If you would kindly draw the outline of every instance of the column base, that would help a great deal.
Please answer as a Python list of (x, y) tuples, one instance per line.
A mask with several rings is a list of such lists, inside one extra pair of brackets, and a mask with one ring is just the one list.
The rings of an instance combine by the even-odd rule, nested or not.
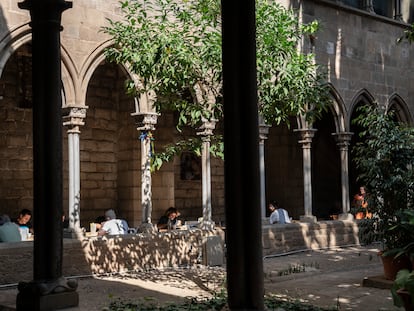
[(316, 223), (317, 221), (317, 217), (312, 215), (304, 215), (300, 216), (300, 222), (312, 223)]
[(18, 293), (16, 300), (16, 311), (32, 311), (55, 310), (67, 308), (72, 307), (77, 307), (79, 304), (79, 297), (77, 292), (68, 292), (56, 293), (45, 295), (41, 295), (34, 293), (30, 293), (27, 292), (23, 293)]
[(348, 213), (343, 213), (338, 215), (338, 220), (345, 221), (352, 221), (354, 220), (354, 216), (352, 214)]
[(67, 280), (62, 277), (53, 281), (45, 282), (38, 282), (34, 281), (30, 282), (20, 282), (18, 285), (18, 292), (16, 300), (16, 311), (46, 311), (62, 309), (71, 307), (75, 307), (79, 305), (79, 297), (76, 291), (78, 285), (76, 280)]
[(157, 226), (151, 223), (143, 223), (139, 225), (137, 232), (140, 233), (153, 233), (158, 232)]

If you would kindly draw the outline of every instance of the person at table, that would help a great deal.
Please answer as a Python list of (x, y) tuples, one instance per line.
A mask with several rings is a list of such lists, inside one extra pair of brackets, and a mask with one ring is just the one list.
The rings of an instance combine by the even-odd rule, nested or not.
[(174, 229), (176, 228), (178, 220), (178, 218), (180, 215), (176, 207), (169, 207), (166, 211), (163, 216), (161, 216), (157, 224), (157, 226), (159, 230)]
[(274, 201), (270, 203), (268, 207), (271, 213), (269, 218), (270, 224), (282, 224), (291, 223), (291, 221), (287, 211), (279, 206), (278, 202)]
[(14, 221), (18, 226), (23, 227), (27, 227), (32, 233), (32, 226), (31, 222), (32, 218), (32, 212), (28, 209), (22, 209), (19, 214), (19, 215)]
[(106, 220), (103, 222), (101, 227), (98, 232), (98, 236), (111, 235), (120, 235), (127, 234), (129, 229), (129, 227), (127, 223), (124, 219), (118, 219), (114, 210), (110, 209), (105, 212), (105, 216)]
[(22, 240), (20, 231), (18, 225), (13, 222), (12, 223), (8, 215), (1, 215), (0, 218), (0, 242), (18, 242)]

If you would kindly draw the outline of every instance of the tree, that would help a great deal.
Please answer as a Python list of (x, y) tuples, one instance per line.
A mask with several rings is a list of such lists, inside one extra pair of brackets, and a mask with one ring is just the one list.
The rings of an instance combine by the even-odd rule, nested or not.
[(372, 219), (365, 219), (360, 223), (362, 233), (361, 240), (367, 243), (380, 240), (384, 243), (384, 248), (388, 250), (396, 248), (407, 243), (406, 238), (410, 238), (406, 234), (402, 235), (396, 230), (390, 231), (400, 220), (399, 211), (413, 206), (414, 200), (414, 128), (396, 122), (392, 112), (388, 112), (376, 107), (364, 106), (358, 109), (362, 113), (354, 122), (363, 128), (360, 134), (362, 139), (352, 150), (353, 158), (360, 173), (358, 179), (368, 187), (372, 203), (371, 205)]
[[(114, 45), (105, 52), (109, 60), (130, 65), (131, 71), (141, 78), (141, 85), (128, 84), (130, 93), (142, 93), (153, 91), (160, 96), (169, 100), (155, 100), (155, 107), (158, 112), (172, 109), (179, 112), (177, 128), (188, 126), (198, 129), (205, 121), (222, 120), (221, 67), (221, 31), (220, 0), (181, 1), (171, 0), (127, 0), (120, 3), (124, 20), (118, 21), (108, 20), (109, 26), (102, 29), (113, 38)], [(315, 64), (312, 54), (305, 55), (299, 51), (298, 46), (304, 35), (311, 35), (318, 29), (316, 21), (308, 25), (299, 25), (294, 11), (286, 9), (277, 3), (264, 0), (257, 0), (257, 61), (259, 110), (268, 125), (288, 122), (289, 117), (303, 114), (312, 119), (328, 104), (329, 98), (321, 67)], [(154, 159), (155, 166), (160, 167), (163, 161), (168, 160), (181, 151), (190, 148), (200, 154), (201, 142), (196, 137), (167, 146), (166, 151), (157, 155)], [(213, 141), (210, 151), (219, 156), (223, 156), (221, 136), (213, 135)]]

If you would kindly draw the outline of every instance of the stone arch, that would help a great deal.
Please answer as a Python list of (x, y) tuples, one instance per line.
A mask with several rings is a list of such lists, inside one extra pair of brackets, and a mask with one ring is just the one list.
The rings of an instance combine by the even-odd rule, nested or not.
[(394, 94), (390, 96), (388, 104), (387, 111), (393, 110), (398, 121), (402, 122), (408, 125), (412, 125), (413, 124), (413, 120), (409, 110), (407, 104), (398, 94), (394, 93)]
[(330, 85), (330, 93), (332, 100), (327, 111), (322, 114), (321, 118), (317, 120), (313, 123), (313, 127), (316, 131), (312, 141), (312, 154), (311, 158), (312, 178), (312, 213), (320, 220), (330, 220), (330, 215), (339, 214), (341, 211), (341, 189), (341, 158), (336, 138), (333, 134), (341, 133), (345, 131), (345, 117), (343, 101), (336, 90)]
[(348, 128), (346, 124), (346, 110), (343, 99), (342, 98), (339, 93), (332, 84), (329, 84), (329, 92), (332, 98), (332, 104), (328, 107), (330, 110), (334, 118), (336, 132), (339, 133), (348, 131)]
[(3, 70), (5, 65), (12, 54), (20, 47), (32, 40), (31, 33), (31, 29), (28, 22), (20, 26), (10, 30), (7, 36), (4, 37), (0, 42), (0, 78), (2, 75)]
[[(114, 44), (111, 40), (106, 40), (98, 45), (89, 55), (86, 60), (81, 67), (80, 74), (80, 82), (79, 89), (80, 93), (77, 102), (84, 103), (86, 99), (87, 89), (91, 78), (93, 74), (98, 67), (105, 59), (104, 50)], [(134, 81), (135, 85), (139, 86), (139, 80), (137, 76), (130, 71), (127, 64), (119, 64), (121, 69), (128, 77)], [(139, 103), (135, 99), (135, 110), (136, 112), (140, 111)]]
[(77, 100), (77, 95), (79, 92), (77, 87), (78, 85), (78, 73), (72, 58), (64, 46), (62, 44), (61, 51), (61, 55), (62, 69), (61, 71), (63, 88), (62, 89), (63, 94), (62, 95), (62, 105), (70, 107), (82, 105)]
[(352, 116), (358, 106), (367, 104), (370, 105), (375, 105), (376, 102), (375, 99), (369, 91), (365, 89), (362, 89), (355, 95), (351, 102), (347, 121), (347, 125), (351, 130), (352, 124)]
[(357, 125), (353, 124), (352, 120), (356, 118), (359, 113), (357, 110), (357, 108), (363, 105), (376, 105), (376, 102), (374, 98), (366, 89), (362, 89), (355, 95), (351, 103), (349, 117), (347, 122), (349, 126), (350, 130), (353, 134), (351, 139), (349, 148), (350, 152), (349, 175), (349, 182), (350, 196), (351, 194), (350, 200), (352, 200), (353, 194), (358, 192), (359, 186), (358, 178), (359, 174), (355, 164), (352, 159), (353, 159), (353, 154), (352, 150), (357, 144), (360, 140), (359, 134), (362, 129)]

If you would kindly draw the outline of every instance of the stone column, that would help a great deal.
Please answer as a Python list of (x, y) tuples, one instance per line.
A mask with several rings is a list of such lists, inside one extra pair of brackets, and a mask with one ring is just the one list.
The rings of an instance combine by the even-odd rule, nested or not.
[(73, 3), (62, 0), (51, 0), (45, 1), (27, 0), (18, 4), (19, 8), (29, 10), (31, 18), (32, 38), (33, 132), (33, 205), (34, 232), (35, 236), (33, 250), (33, 281), (19, 283), (16, 301), (16, 310), (55, 310), (78, 306), (77, 282), (72, 280), (66, 281), (62, 275), (62, 257), (63, 253), (62, 226), (62, 194), (63, 190), (62, 181), (62, 109), (61, 76), (61, 47), (60, 43), (61, 19), (62, 12), (71, 7)]
[(150, 168), (153, 149), (152, 150), (153, 140), (153, 135), (152, 131), (154, 131), (157, 120), (158, 114), (152, 112), (138, 113), (140, 112), (131, 114), (135, 119), (136, 124), (138, 124), (137, 130), (141, 132), (140, 136), (141, 148), (141, 194), (142, 216), (142, 220), (141, 229), (144, 231), (152, 230), (153, 228), (151, 217), (152, 215), (152, 181)]
[(401, 4), (401, 0), (394, 0), (394, 19), (399, 21), (403, 21), (402, 17)]
[(72, 237), (81, 237), (82, 233), (80, 225), (80, 152), (79, 143), (80, 127), (84, 125), (84, 121), (86, 114), (87, 106), (83, 107), (64, 107), (63, 112), (64, 120), (63, 125), (67, 127), (68, 139), (68, 156), (69, 164), (68, 162), (69, 179), (68, 183), (69, 191), (69, 211), (68, 215), (69, 221), (69, 227), (68, 234)]
[(203, 125), (199, 128), (200, 132), (197, 132), (197, 135), (200, 135), (202, 140), (202, 198), (203, 220), (201, 225), (202, 229), (206, 230), (210, 230), (214, 228), (214, 224), (212, 220), (211, 195), (211, 176), (210, 147), (211, 137), (215, 128), (216, 120), (203, 120)]
[(346, 132), (340, 133), (334, 133), (335, 138), (340, 151), (341, 163), (341, 178), (342, 200), (342, 214), (347, 214), (350, 208), (349, 191), (349, 163), (348, 152), (351, 138), (354, 133)]
[(371, 13), (375, 13), (374, 7), (373, 4), (373, 0), (363, 0), (363, 3), (362, 8), (367, 11)]
[(260, 180), (260, 205), (262, 218), (266, 218), (266, 197), (265, 166), (265, 151), (264, 149), (265, 145), (265, 141), (268, 137), (269, 130), (270, 126), (266, 124), (259, 122), (259, 158)]
[(303, 154), (303, 170), (304, 192), (304, 215), (300, 216), (300, 220), (306, 222), (315, 222), (317, 221), (316, 217), (312, 215), (312, 186), (311, 179), (312, 175), (311, 164), (311, 145), (316, 129), (300, 129), (296, 130), (301, 136), (299, 142), (302, 146)]

